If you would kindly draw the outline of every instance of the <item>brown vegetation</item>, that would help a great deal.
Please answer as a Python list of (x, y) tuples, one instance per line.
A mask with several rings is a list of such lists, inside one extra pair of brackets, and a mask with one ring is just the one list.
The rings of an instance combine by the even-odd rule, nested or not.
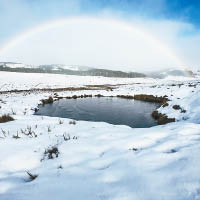
[(173, 105), (173, 109), (178, 110), (180, 110), (182, 108), (178, 105)]
[(42, 99), (41, 101), (43, 105), (46, 104), (52, 104), (53, 102), (54, 101), (52, 96), (48, 96), (50, 97), (47, 99)]
[(52, 159), (56, 157), (57, 158), (59, 154), (59, 151), (57, 147), (55, 146), (51, 146), (53, 147), (49, 147), (49, 148), (45, 150), (44, 155), (47, 156), (48, 159)]
[(180, 107), (180, 105), (173, 105), (173, 109), (177, 110), (181, 110), (181, 113), (186, 113), (186, 110)]
[(159, 97), (153, 95), (139, 94), (138, 95), (134, 95), (134, 99), (136, 100), (140, 100), (150, 102), (160, 103), (160, 105), (161, 105), (165, 104), (168, 100), (168, 98), (166, 96), (162, 97), (163, 96)]
[(14, 118), (8, 114), (5, 114), (1, 116), (0, 119), (0, 123), (6, 123), (4, 122), (14, 121)]
[(70, 121), (69, 120), (69, 124), (71, 124), (76, 125), (76, 121), (74, 120)]
[(117, 97), (127, 99), (134, 99), (134, 96), (128, 95), (117, 95)]
[(112, 85), (86, 85), (86, 87), (91, 88), (102, 89), (111, 90), (111, 92), (114, 88), (115, 89)]
[(98, 95), (95, 95), (95, 97), (104, 97), (104, 96), (100, 94), (96, 94)]
[(161, 125), (173, 122), (175, 122), (175, 118), (168, 118), (168, 116), (164, 114), (160, 113), (156, 110), (155, 109), (152, 113), (152, 117), (156, 120), (157, 120), (158, 125)]

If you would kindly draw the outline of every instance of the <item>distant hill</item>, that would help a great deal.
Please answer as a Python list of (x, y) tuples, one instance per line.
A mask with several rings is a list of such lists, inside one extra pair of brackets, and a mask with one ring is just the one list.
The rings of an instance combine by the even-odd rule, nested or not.
[(186, 77), (195, 77), (195, 75), (191, 70), (187, 70), (171, 69), (167, 69), (165, 70), (157, 71), (145, 73), (148, 77), (157, 78), (162, 78), (160, 79), (165, 78), (171, 76)]
[(0, 71), (20, 72), (29, 73), (41, 73), (60, 74), (72, 75), (89, 76), (95, 76), (114, 77), (129, 78), (146, 77), (146, 75), (142, 73), (133, 72), (113, 71), (115, 70), (100, 69), (83, 66), (70, 66), (58, 64), (46, 65), (41, 65), (36, 67), (31, 65), (25, 65), (21, 63), (4, 62), (0, 62)]
[(6, 68), (34, 68), (34, 66), (32, 65), (26, 65), (21, 63), (9, 62), (0, 62), (0, 66), (4, 67), (4, 68), (8, 67)]
[(194, 73), (190, 70), (186, 70), (174, 69), (173, 68), (164, 70), (149, 72), (144, 73), (132, 72), (115, 71), (115, 70), (102, 69), (94, 68), (86, 66), (70, 65), (59, 64), (41, 65), (37, 66), (31, 65), (26, 65), (21, 63), (7, 62), (0, 62), (0, 71), (20, 72), (29, 73), (39, 73), (60, 74), (72, 75), (87, 76), (98, 76), (111, 77), (132, 78), (145, 77), (158, 78), (162, 79), (171, 76), (188, 77), (194, 77), (198, 75), (196, 74), (200, 74), (200, 73)]

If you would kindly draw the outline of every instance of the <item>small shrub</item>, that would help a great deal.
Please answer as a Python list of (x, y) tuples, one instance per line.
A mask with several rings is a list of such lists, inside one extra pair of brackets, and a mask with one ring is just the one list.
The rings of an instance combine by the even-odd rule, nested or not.
[(46, 131), (51, 132), (51, 127), (50, 126), (46, 127), (49, 129)]
[(168, 103), (164, 103), (162, 106), (162, 107), (166, 107), (170, 105)]
[(25, 135), (33, 138), (33, 137), (37, 137), (37, 134), (32, 130), (31, 126), (27, 126), (27, 128), (23, 130), (24, 129), (21, 129), (21, 133)]
[(128, 150), (137, 151), (140, 149), (136, 148), (132, 148)]
[(176, 153), (178, 151), (175, 149), (171, 149), (171, 150), (166, 153)]
[(0, 123), (4, 123), (7, 122), (12, 121), (15, 119), (8, 114), (4, 114), (6, 115), (2, 115), (0, 118)]
[(44, 155), (47, 156), (48, 159), (52, 159), (56, 157), (57, 158), (59, 154), (59, 151), (57, 147), (55, 146), (51, 146), (53, 147), (49, 147), (49, 148), (45, 150)]
[(187, 110), (183, 109), (182, 108), (181, 113), (186, 113), (186, 111)]
[(72, 97), (73, 99), (77, 99), (78, 98), (77, 95), (73, 95)]
[(102, 97), (104, 96), (100, 94), (96, 94), (98, 95), (95, 95), (95, 97)]
[(59, 121), (59, 123), (60, 125), (64, 123), (64, 120), (63, 122), (60, 118)]
[(178, 105), (173, 105), (173, 109), (176, 110), (180, 110), (182, 108)]
[(159, 124), (157, 125), (163, 125), (168, 123), (175, 122), (175, 118), (168, 118), (166, 115), (162, 114), (159, 118), (157, 123)]
[(168, 118), (167, 115), (160, 113), (156, 110), (155, 109), (152, 113), (152, 117), (156, 120), (157, 120), (157, 124), (160, 125), (167, 124), (168, 123), (175, 122), (175, 118)]
[(47, 99), (42, 99), (41, 101), (43, 105), (46, 104), (52, 104), (53, 102), (54, 101), (52, 96), (48, 96), (50, 97)]
[(152, 113), (152, 117), (156, 120), (158, 120), (160, 116), (160, 115), (157, 110), (154, 110)]
[(4, 135), (4, 139), (6, 136), (6, 131), (2, 129), (1, 128), (2, 134)]
[(13, 135), (14, 140), (15, 139), (19, 139), (20, 137), (19, 138), (18, 131), (16, 135)]
[(16, 112), (12, 109), (11, 108), (12, 115), (16, 115)]
[(69, 124), (71, 124), (76, 125), (76, 121), (74, 120), (70, 121)]
[(66, 141), (70, 140), (70, 135), (68, 134), (67, 136), (66, 133), (63, 134), (64, 141)]
[(63, 167), (64, 166), (60, 165), (59, 164), (58, 169), (63, 169)]

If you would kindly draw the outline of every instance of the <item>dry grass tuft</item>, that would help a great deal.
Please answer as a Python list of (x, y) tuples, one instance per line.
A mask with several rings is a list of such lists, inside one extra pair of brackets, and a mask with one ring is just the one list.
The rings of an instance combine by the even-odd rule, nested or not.
[(71, 124), (76, 125), (76, 121), (74, 120), (70, 121), (69, 122), (70, 126)]
[(26, 173), (27, 173), (29, 177), (29, 181), (31, 181), (35, 180), (38, 176), (38, 174), (33, 174), (27, 171)]
[(6, 115), (2, 115), (0, 118), (0, 123), (6, 123), (4, 122), (14, 121), (14, 118), (8, 114), (4, 114)]
[(52, 104), (54, 101), (53, 97), (51, 96), (50, 95), (48, 99), (42, 99), (41, 101), (43, 105), (48, 104)]
[(48, 159), (52, 159), (56, 157), (57, 158), (60, 152), (59, 151), (57, 147), (55, 146), (51, 146), (53, 147), (49, 147), (49, 148), (45, 150), (44, 155), (47, 156)]

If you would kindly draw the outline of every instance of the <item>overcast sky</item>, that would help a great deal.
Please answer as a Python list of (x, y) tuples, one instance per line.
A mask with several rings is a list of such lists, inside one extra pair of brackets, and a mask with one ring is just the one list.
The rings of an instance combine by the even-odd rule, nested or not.
[[(57, 63), (62, 64), (84, 65), (112, 69), (119, 69), (129, 71), (136, 71), (152, 70), (170, 67), (177, 67), (200, 68), (200, 55), (199, 51), (200, 37), (200, 1), (192, 0), (104, 0), (10, 0), (0, 0), (0, 61), (10, 61), (36, 65)], [(62, 18), (62, 23), (58, 21)]]

